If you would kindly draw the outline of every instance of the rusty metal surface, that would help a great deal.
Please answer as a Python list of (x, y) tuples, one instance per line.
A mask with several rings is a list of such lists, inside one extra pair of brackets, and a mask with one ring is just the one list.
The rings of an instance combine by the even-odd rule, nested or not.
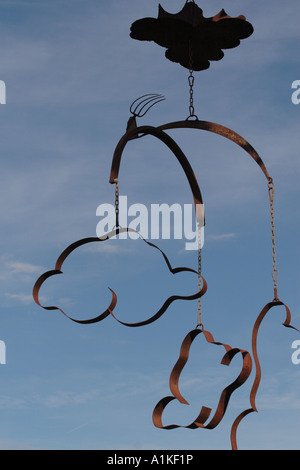
[[(182, 343), (179, 357), (171, 373), (169, 382), (170, 390), (173, 396), (166, 396), (158, 402), (154, 409), (152, 417), (154, 425), (159, 428), (168, 430), (182, 427), (192, 429), (202, 428), (211, 429), (215, 428), (222, 420), (226, 411), (232, 393), (244, 383), (250, 375), (252, 368), (252, 360), (250, 354), (245, 350), (237, 348), (232, 348), (227, 344), (215, 341), (211, 333), (203, 328), (200, 329), (196, 328), (187, 334)], [(189, 404), (179, 391), (179, 381), (181, 373), (187, 362), (189, 357), (190, 348), (194, 340), (202, 332), (207, 342), (219, 346), (223, 346), (226, 352), (222, 359), (221, 364), (229, 366), (233, 357), (237, 354), (241, 354), (243, 359), (243, 364), (240, 373), (236, 379), (222, 391), (216, 410), (213, 416), (207, 424), (206, 423), (213, 409), (203, 406), (202, 407), (199, 414), (193, 422), (187, 425), (181, 425), (175, 424), (167, 425), (163, 425), (162, 420), (162, 415), (168, 403), (176, 399), (183, 404)]]
[(165, 124), (158, 127), (158, 129), (165, 130), (190, 128), (191, 129), (197, 129), (211, 132), (217, 134), (226, 138), (230, 140), (239, 146), (250, 155), (253, 159), (259, 166), (263, 172), (269, 182), (270, 178), (271, 179), (269, 175), (265, 165), (261, 158), (257, 152), (250, 143), (237, 133), (234, 131), (222, 125), (212, 122), (199, 120), (197, 119), (195, 120), (190, 120), (178, 121)]
[(33, 298), (37, 305), (41, 307), (46, 310), (58, 310), (65, 316), (76, 323), (85, 324), (97, 323), (109, 316), (111, 312), (115, 307), (117, 302), (117, 297), (115, 293), (110, 289), (112, 296), (112, 300), (109, 306), (104, 312), (97, 316), (87, 320), (79, 320), (72, 317), (67, 314), (64, 310), (57, 306), (45, 306), (40, 303), (39, 296), (40, 290), (46, 280), (51, 277), (59, 274), (63, 274), (62, 269), (61, 271), (64, 262), (71, 253), (75, 250), (84, 245), (91, 243), (103, 241), (96, 237), (89, 237), (77, 241), (68, 246), (60, 255), (57, 260), (55, 265), (55, 269), (46, 272), (39, 277), (36, 282), (33, 288)]
[[(122, 325), (130, 327), (138, 327), (147, 325), (159, 319), (173, 302), (177, 300), (194, 300), (199, 299), (207, 292), (207, 284), (205, 279), (194, 269), (187, 267), (177, 267), (173, 268), (166, 254), (157, 246), (146, 240), (137, 232), (133, 229), (120, 227), (117, 222), (115, 229), (101, 238), (91, 237), (79, 240), (71, 244), (60, 254), (55, 265), (55, 269), (43, 273), (36, 282), (33, 289), (33, 298), (38, 305), (46, 310), (58, 310), (69, 319), (80, 324), (89, 324), (99, 322), (110, 316)], [(187, 296), (175, 295), (170, 296), (154, 314), (145, 320), (133, 323), (121, 320), (116, 314), (117, 296), (111, 288), (112, 299), (108, 307), (101, 314), (86, 320), (79, 320), (70, 316), (58, 306), (44, 306), (40, 303), (39, 296), (40, 289), (46, 280), (52, 276), (62, 273), (62, 266), (67, 258), (73, 251), (86, 244), (105, 241), (123, 232), (135, 232), (149, 247), (154, 248), (160, 252), (169, 270), (173, 274), (185, 271), (197, 274), (201, 279), (201, 286), (196, 293)], [(154, 408), (152, 418), (155, 426), (164, 429), (184, 428), (195, 429), (199, 428), (212, 429), (219, 425), (224, 416), (232, 394), (238, 388), (249, 378), (252, 368), (252, 361), (251, 354), (246, 350), (235, 348), (223, 343), (215, 341), (211, 333), (200, 323), (197, 328), (188, 333), (182, 343), (179, 357), (170, 375), (169, 385), (172, 396), (167, 396), (161, 399)], [(188, 425), (172, 424), (163, 425), (162, 416), (165, 409), (171, 401), (176, 400), (183, 404), (189, 404), (181, 393), (179, 387), (180, 376), (189, 358), (190, 349), (193, 342), (201, 332), (208, 343), (224, 347), (225, 351), (221, 364), (229, 366), (234, 355), (241, 354), (243, 361), (241, 370), (237, 378), (222, 391), (215, 413), (211, 417), (212, 409), (202, 405), (198, 415), (194, 421)], [(257, 164), (267, 179), (269, 191), (273, 181), (269, 174), (263, 161), (251, 144), (233, 130), (216, 123), (194, 119), (172, 122), (157, 127), (149, 126), (137, 126), (135, 118), (144, 116), (149, 109), (164, 98), (157, 94), (147, 94), (135, 100), (130, 109), (132, 116), (128, 122), (126, 132), (118, 142), (113, 157), (109, 182), (114, 185), (118, 181), (121, 159), (125, 148), (129, 141), (150, 135), (158, 139), (168, 147), (181, 165), (189, 184), (195, 204), (197, 220), (204, 221), (203, 202), (201, 192), (196, 177), (188, 160), (179, 146), (165, 131), (175, 129), (195, 129), (207, 131), (217, 134), (230, 140), (246, 151)], [(286, 313), (286, 319), (282, 325), (300, 331), (291, 325), (291, 316), (289, 308), (278, 299), (276, 282), (274, 289), (274, 300), (266, 305), (259, 314), (253, 328), (252, 335), (252, 355), (254, 360), (256, 372), (249, 398), (251, 405), (236, 417), (231, 429), (231, 445), (233, 450), (237, 450), (237, 432), (240, 423), (248, 414), (257, 411), (256, 402), (256, 396), (261, 380), (261, 370), (257, 350), (257, 339), (260, 326), (263, 319), (274, 306), (284, 306)], [(202, 212), (197, 211), (200, 205)]]
[(219, 124), (207, 121), (195, 120), (190, 120), (178, 121), (165, 124), (158, 127), (148, 126), (136, 126), (135, 117), (130, 119), (127, 127), (127, 131), (119, 141), (115, 149), (112, 162), (109, 182), (113, 185), (118, 178), (121, 160), (125, 148), (129, 141), (149, 135), (151, 135), (157, 138), (167, 145), (176, 157), (184, 171), (189, 183), (192, 192), (198, 220), (203, 224), (205, 219), (203, 205), (203, 201), (200, 189), (194, 172), (187, 158), (181, 149), (173, 139), (164, 131), (175, 129), (197, 129), (211, 132), (227, 138), (239, 146), (250, 155), (252, 159), (256, 162), (269, 182), (271, 179), (264, 163), (257, 152), (251, 144), (236, 132), (226, 127)]
[(257, 393), (261, 380), (261, 368), (257, 350), (257, 339), (260, 326), (263, 320), (270, 310), (274, 307), (279, 306), (284, 306), (286, 314), (285, 320), (282, 325), (300, 332), (298, 329), (291, 325), (291, 313), (288, 307), (284, 303), (277, 299), (274, 300), (265, 305), (258, 316), (255, 322), (252, 333), (252, 352), (254, 360), (255, 366), (255, 376), (251, 390), (250, 395), (250, 408), (246, 409), (241, 413), (237, 417), (234, 422), (231, 429), (231, 442), (232, 450), (237, 450), (237, 433), (238, 427), (241, 421), (249, 414), (258, 411), (256, 404), (256, 397)]
[[(120, 227), (116, 210), (116, 228), (102, 237), (90, 237), (79, 240), (71, 244), (60, 254), (53, 269), (42, 274), (37, 280), (33, 288), (33, 298), (37, 305), (48, 311), (57, 310), (70, 320), (80, 324), (91, 324), (99, 322), (110, 316), (119, 323), (128, 327), (139, 327), (151, 324), (160, 318), (175, 300), (199, 300), (207, 291), (207, 284), (200, 272), (188, 267), (177, 267), (173, 268), (167, 256), (159, 247), (143, 238), (136, 230), (126, 227)], [(159, 309), (147, 319), (136, 322), (123, 321), (115, 312), (117, 304), (117, 294), (110, 288), (112, 298), (107, 308), (99, 314), (89, 319), (80, 320), (70, 316), (57, 305), (42, 305), (39, 298), (40, 290), (47, 279), (62, 273), (63, 264), (74, 251), (86, 244), (103, 242), (124, 232), (134, 232), (150, 247), (159, 251), (171, 274), (190, 272), (198, 275), (198, 291), (190, 295), (173, 295), (167, 298)], [(143, 41), (153, 41), (166, 49), (166, 58), (190, 70), (189, 82), (190, 86), (190, 116), (186, 120), (167, 123), (160, 126), (137, 126), (136, 117), (142, 117), (156, 104), (165, 99), (162, 94), (146, 94), (133, 102), (130, 108), (131, 116), (128, 121), (126, 132), (119, 141), (115, 149), (112, 161), (109, 182), (118, 188), (118, 182), (121, 159), (128, 142), (151, 135), (165, 144), (177, 159), (183, 170), (189, 184), (195, 205), (197, 221), (204, 225), (204, 212), (202, 195), (196, 177), (188, 159), (175, 141), (165, 131), (176, 129), (196, 129), (215, 133), (233, 142), (244, 150), (258, 165), (268, 182), (271, 207), (273, 203), (270, 192), (273, 187), (273, 182), (262, 159), (250, 143), (234, 131), (217, 123), (199, 120), (195, 114), (192, 100), (194, 78), (191, 72), (209, 69), (211, 61), (220, 61), (224, 56), (223, 49), (235, 48), (240, 45), (240, 41), (252, 35), (253, 28), (243, 15), (232, 18), (223, 10), (213, 17), (205, 18), (202, 9), (197, 6), (194, 0), (190, 2), (187, 0), (182, 10), (175, 14), (168, 13), (159, 5), (158, 18), (145, 18), (132, 23), (130, 37)], [(211, 333), (204, 329), (202, 322), (198, 317), (198, 326), (186, 335), (181, 345), (179, 356), (169, 377), (169, 387), (172, 395), (166, 396), (157, 403), (152, 414), (153, 424), (158, 428), (168, 430), (177, 428), (202, 429), (213, 429), (220, 424), (227, 410), (232, 394), (248, 380), (252, 370), (252, 356), (255, 364), (255, 375), (249, 398), (250, 406), (237, 416), (231, 427), (231, 445), (233, 450), (237, 450), (237, 431), (242, 420), (250, 413), (257, 412), (256, 399), (262, 376), (257, 347), (259, 329), (264, 318), (273, 307), (281, 306), (285, 308), (286, 315), (283, 326), (300, 331), (291, 325), (291, 314), (289, 308), (277, 298), (277, 278), (276, 278), (273, 301), (266, 304), (256, 319), (252, 332), (252, 355), (244, 349), (234, 348), (227, 344), (215, 341)], [(188, 361), (192, 344), (201, 333), (207, 342), (226, 349), (220, 364), (230, 366), (233, 357), (240, 354), (242, 358), (242, 366), (236, 379), (222, 390), (214, 414), (211, 407), (202, 406), (198, 415), (193, 422), (187, 425), (175, 424), (163, 424), (162, 416), (169, 403), (176, 399), (180, 404), (190, 405), (181, 393), (179, 384), (181, 375)], [(274, 264), (275, 237), (273, 243), (273, 280), (276, 268)]]
[(247, 38), (253, 33), (253, 26), (246, 20), (245, 16), (241, 15), (235, 18), (230, 17), (223, 9), (215, 17), (204, 18), (202, 9), (193, 2), (191, 3), (186, 3), (183, 8), (179, 13), (173, 14), (168, 13), (159, 5), (158, 18), (144, 18), (136, 21), (132, 24), (130, 34), (131, 38), (142, 41), (152, 41), (166, 49), (165, 57), (173, 62), (178, 63), (185, 68), (197, 71), (209, 69), (210, 61), (220, 61), (224, 56), (223, 49), (231, 49), (240, 45), (240, 40)]
[(118, 178), (121, 159), (124, 149), (128, 142), (140, 136), (151, 135), (159, 139), (173, 152), (181, 166), (187, 178), (193, 195), (195, 207), (203, 206), (203, 202), (201, 192), (194, 172), (188, 160), (183, 152), (176, 142), (167, 134), (161, 129), (150, 126), (141, 126), (139, 127), (134, 127), (128, 130), (119, 141), (114, 152), (109, 182), (113, 185)]
[[(251, 144), (236, 132), (222, 125), (207, 121), (197, 120), (188, 120), (171, 122), (157, 127), (149, 126), (136, 126), (135, 117), (129, 119), (126, 133), (122, 137), (119, 141), (115, 149), (112, 162), (109, 182), (113, 185), (118, 178), (121, 160), (125, 147), (129, 141), (149, 135), (154, 136), (166, 144), (176, 157), (184, 171), (189, 183), (193, 195), (195, 207), (198, 206), (197, 219), (202, 221), (204, 220), (203, 201), (200, 189), (194, 172), (187, 158), (181, 149), (173, 139), (164, 131), (175, 129), (196, 129), (211, 132), (220, 135), (233, 142), (239, 146), (250, 155), (252, 159), (256, 162), (269, 182), (271, 179), (266, 167), (260, 156)], [(199, 208), (201, 212), (199, 215)]]
[(135, 323), (129, 323), (123, 322), (116, 317), (113, 313), (117, 303), (117, 296), (115, 292), (109, 288), (112, 294), (112, 299), (110, 304), (104, 312), (97, 316), (86, 320), (78, 320), (68, 315), (64, 310), (57, 306), (45, 306), (40, 303), (39, 296), (40, 290), (46, 280), (51, 277), (63, 273), (61, 269), (64, 263), (68, 257), (73, 251), (86, 244), (103, 242), (115, 236), (120, 233), (129, 232), (137, 234), (147, 245), (159, 251), (161, 254), (171, 274), (176, 274), (182, 272), (190, 272), (198, 275), (197, 271), (188, 267), (177, 267), (173, 268), (167, 256), (159, 247), (143, 238), (138, 232), (131, 228), (125, 228), (119, 227), (103, 236), (103, 238), (93, 237), (84, 238), (75, 242), (70, 245), (61, 253), (56, 262), (55, 269), (46, 272), (38, 278), (33, 288), (33, 297), (36, 304), (46, 310), (58, 310), (65, 316), (76, 323), (85, 324), (90, 324), (99, 322), (111, 315), (120, 323), (126, 326), (130, 326), (134, 327), (147, 325), (155, 321), (163, 315), (171, 304), (177, 300), (194, 300), (205, 294), (207, 287), (206, 282), (203, 278), (203, 287), (201, 291), (188, 296), (176, 295), (171, 296), (166, 300), (158, 311), (149, 318), (143, 321)]
[[(157, 320), (165, 313), (168, 308), (174, 301), (179, 300), (194, 300), (198, 299), (204, 295), (207, 290), (207, 284), (205, 279), (202, 277), (202, 287), (200, 291), (199, 290), (195, 293), (191, 295), (187, 296), (183, 296), (175, 295), (171, 296), (167, 299), (159, 310), (152, 316), (146, 320), (139, 322), (132, 323), (128, 322), (124, 322), (117, 318), (113, 311), (110, 312), (113, 317), (120, 323), (125, 326), (132, 327), (139, 327), (147, 325)], [(187, 270), (192, 271), (188, 268), (178, 268), (182, 270)]]

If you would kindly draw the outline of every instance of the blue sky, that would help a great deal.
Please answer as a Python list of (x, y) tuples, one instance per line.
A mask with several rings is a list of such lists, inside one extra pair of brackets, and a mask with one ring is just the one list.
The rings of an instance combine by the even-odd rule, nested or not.
[[(56, 311), (45, 311), (32, 302), (32, 286), (39, 275), (54, 267), (58, 255), (70, 243), (84, 237), (96, 236), (98, 204), (114, 202), (113, 187), (108, 183), (113, 152), (126, 127), (130, 104), (139, 96), (152, 92), (164, 94), (167, 100), (154, 107), (139, 123), (157, 126), (188, 117), (187, 70), (164, 59), (164, 50), (153, 44), (134, 41), (129, 36), (130, 23), (142, 17), (156, 17), (158, 4), (151, 0), (108, 1), (94, 0), (0, 0), (0, 77), (7, 85), (7, 103), (0, 108), (1, 132), (0, 147), (1, 169), (0, 339), (6, 343), (6, 364), (0, 365), (0, 449), (230, 449), (229, 432), (234, 418), (249, 405), (249, 393), (254, 375), (234, 394), (224, 419), (216, 430), (162, 430), (154, 428), (151, 417), (155, 404), (169, 393), (168, 379), (183, 339), (197, 322), (197, 302), (176, 301), (156, 323), (142, 328), (125, 328), (110, 317), (95, 325), (77, 325)], [(280, 299), (290, 307), (294, 326), (300, 328), (299, 292), (299, 107), (291, 102), (292, 82), (299, 79), (299, 2), (228, 1), (205, 0), (199, 5), (207, 18), (224, 8), (231, 17), (244, 14), (254, 26), (254, 34), (236, 49), (225, 51), (224, 60), (195, 75), (195, 111), (200, 119), (216, 122), (235, 130), (251, 143), (263, 159), (275, 183), (275, 209)], [(204, 324), (217, 340), (251, 351), (251, 332), (256, 317), (264, 305), (272, 299), (270, 220), (266, 180), (257, 165), (238, 147), (216, 135), (190, 130), (169, 132), (187, 155), (199, 181), (206, 209), (206, 223), (202, 270), (209, 288), (202, 302)], [(108, 285), (118, 293), (117, 316), (125, 321), (145, 320), (171, 293), (194, 294), (198, 282), (193, 274), (169, 275), (160, 256), (140, 241), (122, 240), (79, 250), (66, 264), (63, 275), (52, 278), (41, 293), (45, 302), (60, 304), (78, 318), (90, 318), (105, 309), (110, 299)], [(257, 399), (258, 413), (252, 413), (239, 425), (238, 442), (240, 449), (299, 449), (300, 413), (300, 365), (292, 364), (292, 341), (299, 339), (298, 332), (281, 327), (285, 311), (277, 307), (265, 320), (260, 331), (259, 347), (263, 376)], [(132, 203), (191, 203), (191, 194), (178, 164), (161, 144), (149, 137), (128, 145), (120, 170), (120, 192)], [(227, 370), (219, 364), (221, 350), (195, 340), (190, 363), (181, 379), (191, 407), (175, 405), (165, 415), (166, 422), (190, 423), (202, 405), (209, 406), (240, 367), (238, 360)], [(185, 265), (197, 268), (197, 253), (184, 251), (184, 240), (159, 240), (158, 245), (166, 251), (173, 266)], [(163, 9), (175, 13), (183, 7), (183, 0), (162, 0)]]

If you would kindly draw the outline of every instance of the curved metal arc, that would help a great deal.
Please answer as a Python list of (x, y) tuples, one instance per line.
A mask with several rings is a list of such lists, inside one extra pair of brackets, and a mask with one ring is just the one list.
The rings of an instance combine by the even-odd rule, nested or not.
[(204, 224), (203, 200), (201, 193), (196, 177), (188, 160), (180, 148), (172, 138), (164, 132), (165, 130), (189, 128), (203, 130), (218, 134), (230, 140), (239, 146), (249, 154), (258, 165), (269, 182), (272, 180), (263, 161), (257, 152), (251, 144), (233, 130), (219, 124), (207, 121), (202, 121), (198, 120), (190, 120), (171, 122), (158, 127), (145, 126), (130, 128), (128, 130), (120, 140), (115, 150), (112, 163), (109, 183), (114, 184), (118, 176), (120, 165), (122, 155), (126, 145), (129, 141), (141, 136), (152, 135), (159, 139), (169, 147), (181, 165), (188, 180), (193, 195), (196, 212), (197, 220)]
[(203, 208), (203, 202), (201, 192), (196, 177), (188, 160), (183, 152), (174, 140), (162, 130), (151, 126), (141, 126), (128, 130), (120, 140), (115, 150), (113, 157), (109, 182), (113, 185), (118, 177), (122, 154), (128, 142), (136, 137), (140, 134), (147, 135), (151, 135), (162, 141), (174, 154), (182, 167), (187, 178), (192, 192), (198, 218), (204, 219), (204, 213), (199, 209)]
[(168, 123), (158, 127), (158, 129), (164, 130), (168, 130), (182, 128), (187, 128), (198, 129), (218, 134), (230, 140), (238, 145), (250, 155), (254, 159), (261, 169), (269, 182), (271, 180), (266, 167), (260, 156), (250, 143), (234, 131), (226, 127), (219, 124), (207, 121), (203, 121), (196, 119), (198, 120), (191, 120), (179, 121)]

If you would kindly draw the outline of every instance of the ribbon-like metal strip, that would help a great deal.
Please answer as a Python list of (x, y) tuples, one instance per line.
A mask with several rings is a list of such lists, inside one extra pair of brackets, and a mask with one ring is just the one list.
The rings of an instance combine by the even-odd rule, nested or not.
[(71, 253), (78, 248), (86, 244), (105, 241), (115, 236), (120, 233), (131, 232), (136, 234), (149, 246), (156, 249), (161, 253), (168, 268), (173, 275), (182, 272), (191, 272), (197, 274), (199, 273), (195, 270), (188, 267), (179, 267), (173, 268), (167, 256), (160, 248), (144, 239), (135, 229), (119, 227), (102, 237), (104, 238), (93, 237), (85, 238), (77, 241), (68, 246), (60, 255), (56, 262), (55, 269), (46, 272), (39, 277), (34, 286), (33, 291), (33, 298), (38, 305), (46, 310), (58, 310), (69, 319), (80, 324), (87, 324), (96, 323), (104, 320), (107, 316), (112, 315), (118, 322), (128, 326), (140, 326), (152, 323), (153, 322), (163, 315), (169, 306), (176, 300), (194, 300), (205, 294), (207, 287), (206, 282), (203, 278), (203, 287), (200, 292), (188, 296), (174, 295), (169, 297), (155, 314), (146, 320), (138, 323), (125, 323), (117, 319), (112, 313), (116, 306), (117, 302), (117, 296), (115, 292), (109, 288), (112, 293), (112, 301), (106, 310), (98, 316), (85, 320), (78, 320), (68, 315), (64, 310), (57, 306), (43, 306), (39, 300), (39, 293), (42, 286), (47, 279), (54, 275), (62, 274), (61, 268), (64, 262)]
[(237, 133), (234, 131), (226, 127), (219, 124), (207, 121), (202, 121), (197, 119), (195, 120), (189, 120), (172, 122), (158, 127), (158, 129), (164, 130), (168, 130), (182, 128), (186, 128), (197, 129), (207, 131), (218, 134), (232, 141), (238, 145), (250, 155), (254, 159), (261, 169), (269, 182), (270, 178), (267, 170), (265, 165), (261, 158), (257, 152), (250, 143)]
[(233, 424), (231, 430), (231, 442), (232, 450), (237, 450), (237, 430), (240, 423), (248, 414), (253, 412), (257, 412), (256, 402), (255, 402), (258, 389), (260, 384), (261, 378), (261, 369), (257, 351), (257, 338), (259, 329), (261, 324), (263, 320), (267, 314), (273, 307), (280, 306), (284, 306), (286, 313), (286, 317), (283, 326), (294, 329), (299, 332), (299, 330), (291, 325), (291, 313), (289, 309), (285, 304), (278, 300), (273, 300), (275, 301), (270, 302), (264, 306), (257, 318), (254, 325), (252, 335), (252, 351), (255, 364), (256, 372), (252, 388), (250, 394), (250, 402), (251, 408), (248, 408), (238, 415)]
[[(179, 357), (171, 373), (169, 383), (171, 392), (174, 395), (165, 397), (157, 403), (154, 409), (152, 418), (155, 426), (166, 430), (182, 427), (192, 429), (200, 428), (213, 429), (221, 422), (226, 411), (232, 393), (244, 383), (250, 375), (252, 368), (252, 360), (250, 355), (247, 351), (237, 348), (233, 348), (226, 344), (214, 341), (212, 334), (202, 328), (193, 330), (187, 334), (182, 343)], [(211, 408), (202, 406), (199, 414), (193, 422), (186, 426), (174, 424), (164, 426), (162, 423), (162, 415), (165, 408), (172, 400), (176, 399), (181, 403), (188, 404), (179, 391), (179, 379), (182, 371), (188, 360), (190, 348), (194, 340), (200, 333), (203, 333), (207, 342), (212, 344), (224, 346), (226, 352), (222, 359), (221, 364), (229, 366), (232, 359), (236, 354), (240, 353), (243, 358), (243, 365), (239, 376), (229, 385), (222, 391), (215, 414), (209, 422), (205, 424), (211, 413)]]
[(123, 136), (116, 147), (113, 157), (109, 182), (113, 185), (118, 178), (121, 159), (124, 150), (127, 143), (135, 138), (147, 135), (151, 135), (157, 138), (167, 145), (176, 157), (184, 171), (189, 183), (193, 195), (195, 207), (196, 209), (197, 219), (204, 223), (203, 202), (200, 190), (196, 177), (188, 160), (182, 150), (172, 138), (161, 129), (150, 126), (131, 127)]

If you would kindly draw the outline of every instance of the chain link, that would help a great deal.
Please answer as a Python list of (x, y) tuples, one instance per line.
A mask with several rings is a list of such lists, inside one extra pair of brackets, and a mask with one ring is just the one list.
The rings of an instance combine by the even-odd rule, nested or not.
[(194, 117), (195, 115), (194, 103), (193, 96), (193, 92), (194, 82), (195, 78), (194, 78), (192, 69), (190, 69), (190, 75), (188, 76), (189, 90), (189, 118)]
[(278, 280), (278, 273), (276, 255), (276, 246), (275, 227), (274, 204), (274, 184), (272, 178), (270, 178), (268, 183), (268, 187), (270, 202), (271, 225), (272, 247), (272, 277), (274, 285), (274, 292), (275, 300), (278, 300), (277, 296)]
[[(198, 222), (198, 292), (200, 292), (202, 287), (202, 278), (201, 273), (202, 263), (201, 234), (201, 226)], [(198, 297), (198, 311), (197, 326), (203, 327), (202, 318), (202, 297)]]
[(115, 206), (116, 224), (116, 228), (120, 227), (119, 226), (119, 183), (118, 179), (115, 179)]
[(193, 74), (193, 54), (192, 50), (191, 41), (189, 43), (189, 74), (188, 78), (189, 88), (189, 117), (186, 119), (194, 118), (198, 119), (199, 118), (195, 115), (194, 102), (194, 95), (193, 97), (194, 92), (193, 88), (194, 86), (195, 78)]

